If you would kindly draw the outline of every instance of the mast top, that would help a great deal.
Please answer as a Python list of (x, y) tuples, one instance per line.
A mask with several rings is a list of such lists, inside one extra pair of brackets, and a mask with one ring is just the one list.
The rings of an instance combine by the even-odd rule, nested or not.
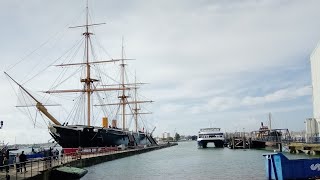
[(107, 23), (97, 23), (89, 24), (89, 11), (88, 4), (88, 0), (86, 2), (86, 23), (85, 25), (73, 26), (68, 28), (77, 28), (86, 27), (86, 32), (82, 34), (84, 35), (86, 35), (93, 34), (88, 32), (88, 27), (93, 26), (102, 25)]
[(74, 26), (68, 27), (71, 28), (76, 28), (85, 27), (94, 26), (106, 24), (107, 23), (95, 23), (93, 24), (88, 24), (84, 25)]

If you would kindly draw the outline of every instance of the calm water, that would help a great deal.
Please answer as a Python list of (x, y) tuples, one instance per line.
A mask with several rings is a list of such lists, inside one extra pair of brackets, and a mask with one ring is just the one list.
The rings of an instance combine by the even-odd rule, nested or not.
[[(195, 140), (191, 142), (182, 142), (177, 146), (154, 151), (108, 162), (86, 168), (89, 172), (80, 180), (89, 180), (93, 179), (97, 180), (108, 179), (145, 179), (149, 180), (166, 179), (191, 179), (238, 179), (236, 180), (244, 179), (265, 180), (264, 159), (262, 155), (271, 151), (259, 150), (233, 150), (226, 148), (217, 149), (212, 147), (205, 149), (198, 149)], [(306, 156), (285, 154), (288, 158), (306, 158)]]

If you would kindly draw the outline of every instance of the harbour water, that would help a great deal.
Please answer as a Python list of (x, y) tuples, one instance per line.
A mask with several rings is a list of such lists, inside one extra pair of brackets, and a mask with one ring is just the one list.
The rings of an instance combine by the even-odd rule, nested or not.
[[(209, 147), (205, 149), (198, 149), (194, 140), (190, 142), (182, 142), (177, 146), (154, 151), (121, 159), (108, 162), (86, 168), (90, 172), (80, 180), (86, 180), (93, 179), (97, 180), (108, 179), (166, 179), (218, 179), (244, 179), (265, 180), (264, 158), (262, 154), (270, 153), (273, 151), (261, 150), (244, 150), (240, 149), (236, 150), (232, 150), (227, 148), (217, 148)], [(286, 156), (290, 158), (306, 158), (306, 155), (291, 155), (286, 152)]]

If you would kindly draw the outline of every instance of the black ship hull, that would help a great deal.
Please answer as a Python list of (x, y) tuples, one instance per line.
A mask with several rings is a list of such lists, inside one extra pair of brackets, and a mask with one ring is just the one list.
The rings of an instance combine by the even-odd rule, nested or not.
[(148, 145), (146, 146), (153, 145), (157, 145), (156, 141), (154, 140), (152, 136), (147, 134), (143, 132), (134, 132), (124, 131), (120, 129), (112, 128), (95, 127), (91, 126), (73, 125), (65, 126), (57, 125), (53, 125), (49, 127), (50, 134), (56, 142), (64, 148), (92, 147), (104, 147), (117, 146), (121, 145), (134, 147), (135, 146)]

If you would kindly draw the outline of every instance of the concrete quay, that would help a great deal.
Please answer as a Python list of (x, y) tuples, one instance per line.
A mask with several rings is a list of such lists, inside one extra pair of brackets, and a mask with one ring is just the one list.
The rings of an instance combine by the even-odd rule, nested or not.
[[(122, 150), (115, 150), (109, 151), (99, 150), (91, 152), (80, 152), (76, 153), (66, 154), (64, 156), (57, 159), (49, 158), (45, 158), (29, 160), (26, 165), (26, 172), (17, 172), (16, 168), (16, 164), (9, 165), (8, 172), (4, 172), (6, 167), (3, 167), (3, 172), (0, 171), (0, 180), (6, 180), (6, 176), (10, 175), (10, 180), (19, 180), (23, 179), (36, 180), (50, 180), (51, 171), (58, 167), (65, 166), (70, 166), (74, 167), (83, 168), (113, 160), (135, 155), (144, 153), (152, 151), (177, 145), (177, 143), (168, 143), (156, 146), (141, 148), (130, 149)], [(95, 149), (100, 149), (98, 148), (92, 148)]]
[(320, 144), (318, 143), (290, 143), (288, 146), (290, 154), (291, 153), (303, 153), (313, 155), (320, 155)]

